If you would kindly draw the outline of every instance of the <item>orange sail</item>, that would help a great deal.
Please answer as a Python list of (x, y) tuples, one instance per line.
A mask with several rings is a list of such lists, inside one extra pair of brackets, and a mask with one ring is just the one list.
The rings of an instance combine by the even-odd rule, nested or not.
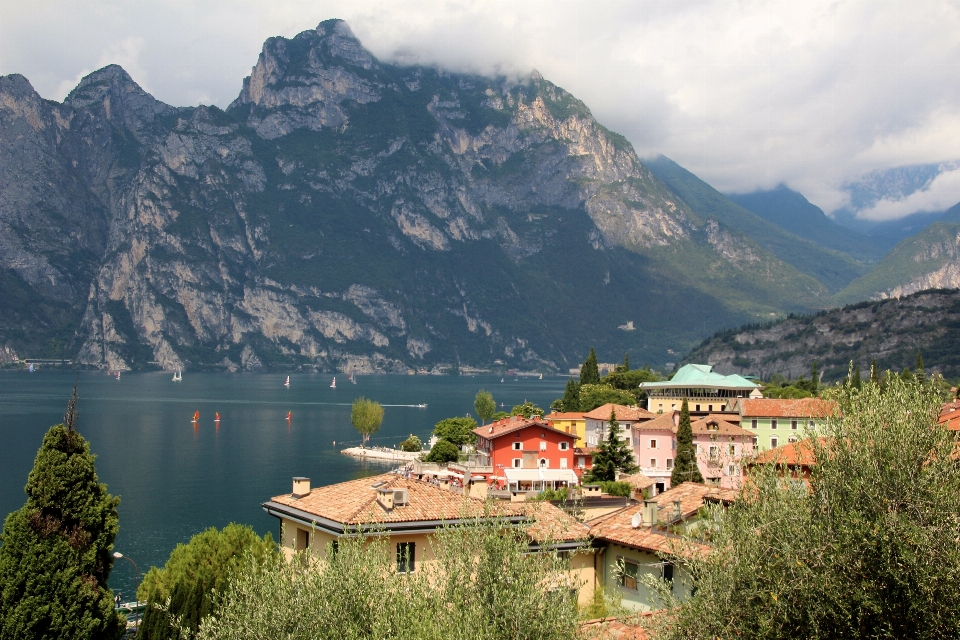
[(220, 417), (218, 412), (215, 412), (215, 422), (219, 422), (220, 421)]
[(199, 411), (196, 411), (195, 413), (192, 421), (194, 422), (198, 422), (199, 420), (199, 415), (200, 417)]
[(288, 411), (286, 418), (288, 421), (291, 420), (292, 416), (292, 411)]

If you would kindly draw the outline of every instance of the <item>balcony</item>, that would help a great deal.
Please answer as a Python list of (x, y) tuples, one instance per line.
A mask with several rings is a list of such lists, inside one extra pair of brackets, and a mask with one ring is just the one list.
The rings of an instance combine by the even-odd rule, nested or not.
[(469, 455), (467, 461), (452, 462), (448, 464), (448, 469), (466, 475), (467, 473), (474, 474), (493, 474), (493, 467), (489, 456), (479, 453)]

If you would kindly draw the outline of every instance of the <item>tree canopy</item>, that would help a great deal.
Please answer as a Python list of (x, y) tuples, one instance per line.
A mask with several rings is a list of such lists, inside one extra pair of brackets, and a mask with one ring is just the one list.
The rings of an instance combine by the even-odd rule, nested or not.
[(692, 482), (703, 483), (704, 481), (698, 465), (695, 447), (693, 443), (693, 438), (687, 397), (682, 402), (677, 433), (677, 445), (674, 462), (674, 466), (671, 476), (671, 487), (675, 487), (684, 482)]
[(421, 440), (416, 435), (410, 434), (409, 437), (400, 443), (399, 447), (402, 451), (411, 452), (417, 452), (422, 451), (423, 447)]
[(477, 435), (472, 432), (478, 427), (477, 423), (472, 417), (467, 416), (461, 417), (446, 418), (440, 421), (434, 427), (433, 434), (440, 439), (451, 443), (458, 447), (467, 444), (472, 444), (476, 442)]
[(637, 400), (635, 396), (629, 392), (620, 389), (616, 389), (602, 384), (591, 384), (589, 385), (581, 385), (580, 390), (579, 406), (581, 411), (591, 411), (605, 404), (614, 404), (627, 406), (631, 406), (637, 404)]
[(380, 429), (384, 415), (384, 411), (381, 404), (372, 400), (367, 399), (362, 396), (353, 401), (351, 412), (351, 422), (355, 429), (359, 432), (363, 439), (363, 443), (366, 444), (370, 437)]
[(626, 441), (620, 438), (621, 430), (612, 408), (607, 428), (607, 437), (598, 444), (597, 450), (593, 456), (592, 467), (585, 477), (586, 482), (616, 481), (617, 472), (628, 474), (634, 473), (640, 469), (635, 463), (632, 449)]
[(86, 639), (120, 638), (125, 622), (114, 609), (113, 595), (107, 584), (113, 561), (112, 546), (119, 529), (117, 507), (120, 499), (108, 494), (106, 485), (99, 482), (89, 444), (73, 427), (75, 395), (64, 423), (51, 427), (44, 437), (25, 487), (27, 499), (22, 508), (9, 514), (5, 520), (0, 547), (0, 637), (13, 639), (56, 638)]
[(515, 416), (521, 416), (528, 419), (534, 416), (543, 417), (544, 413), (544, 410), (535, 404), (529, 401), (525, 401), (523, 404), (515, 405), (511, 410), (510, 415)]
[(490, 420), (496, 411), (497, 407), (493, 395), (489, 392), (482, 389), (476, 395), (474, 405), (477, 415), (483, 423)]
[(591, 348), (588, 356), (582, 365), (580, 371), (580, 384), (598, 384), (600, 381), (597, 358), (593, 348)]
[[(277, 546), (269, 532), (262, 539), (248, 526), (231, 523), (219, 531), (214, 526), (193, 536), (187, 544), (178, 544), (162, 569), (153, 566), (144, 577), (137, 595), (139, 600), (147, 603), (138, 635), (139, 640), (180, 639), (180, 632), (171, 622), (173, 618), (177, 618), (179, 628), (195, 634), (199, 628), (201, 620), (215, 610), (216, 601), (214, 591), (224, 591), (245, 554), (250, 553), (260, 558), (276, 553)], [(158, 605), (165, 607), (166, 611), (160, 609)]]
[(670, 639), (759, 638), (939, 639), (960, 637), (960, 542), (960, 470), (954, 434), (935, 424), (943, 392), (934, 384), (885, 375), (886, 384), (864, 383), (858, 389), (850, 380), (839, 390), (827, 394), (838, 401), (839, 413), (828, 421), (823, 437), (805, 441), (814, 460), (808, 481), (800, 482), (773, 465), (750, 466), (749, 495), (726, 509), (706, 509), (703, 530), (710, 531), (712, 546), (725, 552), (668, 557), (684, 564), (697, 588), (696, 596), (678, 604), (663, 590), (663, 606), (675, 607), (661, 637)]
[(460, 450), (456, 445), (449, 441), (445, 440), (439, 440), (430, 450), (423, 459), (425, 461), (439, 464), (443, 464), (459, 460)]
[(563, 397), (552, 402), (550, 406), (552, 410), (563, 412), (576, 412), (581, 411), (580, 404), (580, 383), (572, 377), (567, 381)]

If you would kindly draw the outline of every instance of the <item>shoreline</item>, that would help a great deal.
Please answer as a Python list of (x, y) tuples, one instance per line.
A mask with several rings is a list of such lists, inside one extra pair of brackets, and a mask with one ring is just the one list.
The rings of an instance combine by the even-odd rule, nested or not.
[(422, 452), (405, 452), (394, 449), (352, 447), (341, 450), (341, 454), (359, 458), (409, 462), (415, 460), (420, 456)]

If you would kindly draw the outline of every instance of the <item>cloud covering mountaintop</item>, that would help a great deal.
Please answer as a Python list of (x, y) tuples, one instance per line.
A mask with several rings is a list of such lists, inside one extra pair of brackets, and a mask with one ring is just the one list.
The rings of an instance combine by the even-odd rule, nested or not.
[[(263, 40), (274, 35), (292, 36), (305, 25), (333, 17), (345, 18), (374, 55), (386, 62), (436, 64), (453, 71), (523, 74), (534, 68), (586, 101), (600, 120), (626, 135), (641, 155), (665, 153), (724, 192), (743, 192), (785, 183), (828, 212), (851, 203), (847, 185), (870, 173), (898, 167), (956, 161), (960, 129), (960, 6), (948, 0), (804, 2), (510, 2), (462, 0), (457, 2), (309, 2), (298, 0), (235, 3), (143, 1), (130, 5), (96, 0), (83, 3), (7, 2), (0, 5), (0, 74), (23, 73), (44, 97), (61, 100), (85, 73), (112, 62), (121, 63), (142, 86), (167, 103), (178, 105), (205, 103), (226, 107), (239, 91), (236, 79), (245, 76)], [(960, 201), (960, 179), (950, 170), (904, 200), (879, 201), (860, 213), (881, 220)]]

